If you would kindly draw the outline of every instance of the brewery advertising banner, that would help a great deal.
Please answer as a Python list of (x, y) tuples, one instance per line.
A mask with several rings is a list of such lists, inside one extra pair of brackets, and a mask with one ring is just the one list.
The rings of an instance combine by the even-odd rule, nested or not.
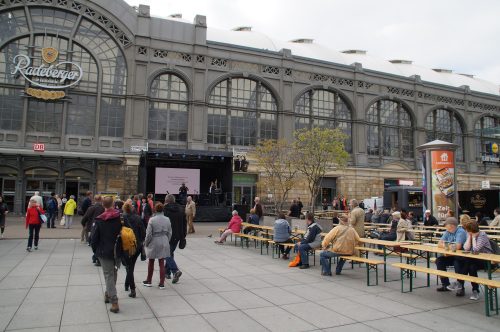
[(449, 210), (455, 211), (455, 198), (456, 190), (455, 177), (454, 152), (447, 150), (435, 150), (431, 152), (431, 175), (432, 197), (433, 215), (439, 220), (445, 220), (446, 214)]

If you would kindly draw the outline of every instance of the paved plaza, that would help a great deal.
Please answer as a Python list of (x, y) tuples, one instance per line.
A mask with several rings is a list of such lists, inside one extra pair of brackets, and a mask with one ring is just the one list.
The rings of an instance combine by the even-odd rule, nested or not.
[[(433, 287), (419, 289), (409, 294), (401, 294), (399, 281), (384, 283), (381, 276), (379, 286), (366, 287), (366, 269), (346, 264), (342, 276), (320, 277), (318, 262), (309, 271), (287, 267), (288, 262), (260, 254), (260, 250), (242, 248), (231, 245), (218, 246), (213, 243), (213, 237), (188, 238), (187, 249), (176, 251), (176, 259), (183, 273), (178, 285), (167, 284), (165, 290), (137, 285), (138, 297), (132, 300), (124, 290), (124, 268), (120, 269), (118, 282), (120, 313), (109, 313), (109, 306), (103, 303), (104, 282), (101, 269), (91, 264), (89, 247), (78, 240), (66, 239), (43, 239), (44, 230), (38, 251), (26, 253), (26, 239), (9, 239), (0, 241), (0, 329), (11, 331), (163, 331), (363, 331), (470, 331), (474, 330), (499, 331), (500, 318), (496, 316), (488, 318), (484, 316), (484, 302), (455, 297), (452, 293), (437, 293)], [(146, 275), (146, 262), (138, 262), (135, 275), (138, 282), (144, 280)], [(398, 279), (399, 273), (392, 269), (389, 274), (390, 279)], [(158, 285), (158, 274), (156, 270), (152, 284)], [(466, 284), (466, 290), (470, 293), (470, 285)], [(424, 282), (421, 274), (418, 282)]]

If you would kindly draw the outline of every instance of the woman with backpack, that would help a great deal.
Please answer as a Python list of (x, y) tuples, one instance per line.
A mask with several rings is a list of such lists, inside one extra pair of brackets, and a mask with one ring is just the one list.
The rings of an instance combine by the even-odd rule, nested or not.
[(129, 297), (136, 298), (136, 287), (134, 277), (134, 272), (135, 266), (137, 259), (141, 252), (145, 237), (145, 229), (140, 217), (137, 214), (133, 213), (133, 207), (131, 203), (127, 202), (122, 206), (123, 214), (122, 216), (123, 220), (123, 225), (132, 229), (134, 233), (136, 240), (137, 245), (137, 249), (135, 254), (131, 256), (125, 253), (122, 257), (122, 262), (126, 269), (125, 287), (125, 291), (128, 291), (130, 287), (130, 292)]
[(149, 260), (148, 263), (148, 273), (147, 278), (142, 284), (147, 287), (152, 287), (152, 280), (155, 258), (159, 261), (160, 280), (158, 285), (160, 289), (164, 289), (165, 271), (165, 258), (170, 256), (170, 245), (169, 243), (172, 236), (172, 229), (170, 219), (163, 214), (164, 205), (161, 203), (156, 203), (154, 211), (154, 215), (149, 221), (146, 231), (146, 237), (144, 243), (146, 250), (146, 255)]
[(28, 208), (26, 214), (26, 221), (25, 225), (28, 230), (29, 228), (29, 233), (27, 249), (26, 250), (31, 253), (33, 242), (34, 237), (34, 249), (38, 251), (39, 235), (41, 225), (40, 214), (44, 214), (45, 212), (39, 205), (35, 198), (31, 198), (29, 202)]

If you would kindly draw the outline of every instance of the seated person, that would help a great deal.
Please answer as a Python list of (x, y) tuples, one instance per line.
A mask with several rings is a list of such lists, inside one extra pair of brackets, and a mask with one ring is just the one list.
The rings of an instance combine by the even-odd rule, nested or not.
[(315, 222), (313, 213), (306, 213), (306, 223), (308, 227), (303, 239), (299, 242), (295, 244), (295, 249), (298, 250), (298, 254), (295, 260), (288, 265), (292, 267), (296, 266), (300, 266), (300, 269), (305, 269), (309, 268), (309, 258), (308, 253), (311, 249), (315, 249), (320, 247), (321, 243), (321, 235), (322, 229), (320, 225)]
[(396, 229), (397, 236), (396, 241), (398, 242), (408, 240), (414, 240), (414, 233), (410, 231), (412, 229), (412, 225), (410, 221), (410, 220), (407, 219), (408, 214), (404, 211), (403, 210), (400, 214), (400, 218), (397, 224), (397, 231)]
[[(288, 222), (284, 213), (279, 213), (278, 217), (275, 221), (274, 226), (274, 233), (273, 240), (277, 243), (293, 243), (292, 239), (290, 238), (291, 232), (290, 226)], [(292, 247), (285, 247), (279, 244), (279, 249), (283, 259), (289, 259), (289, 253)]]
[[(391, 241), (395, 241), (397, 238), (397, 230), (399, 221), (401, 218), (401, 213), (397, 211), (392, 213), (392, 218), (391, 227), (389, 231), (385, 231), (381, 233), (380, 234), (379, 238), (380, 240)], [(379, 249), (383, 249), (383, 245), (379, 245), (378, 247)]]
[[(452, 243), (456, 244), (456, 249), (461, 250), (467, 238), (467, 233), (462, 227), (458, 227), (458, 222), (456, 218), (452, 217), (447, 217), (444, 224), (446, 230), (438, 243), (438, 248), (445, 248), (445, 243)], [(463, 273), (464, 258), (450, 255), (451, 256), (441, 256), (436, 259), (436, 265), (438, 270), (445, 271), (447, 266), (454, 266), (456, 273)], [(455, 290), (457, 291), (456, 296), (464, 296), (465, 294), (463, 286), (464, 281), (455, 282), (451, 286), (448, 278), (444, 277), (440, 277), (442, 285), (436, 291), (441, 292)]]
[(424, 219), (424, 226), (437, 226), (439, 225), (437, 219), (433, 216), (432, 215), (430, 210), (426, 210), (424, 216), (423, 221)]
[(339, 224), (338, 212), (334, 212), (332, 213), (333, 217), (332, 221), (334, 226), (334, 227)]
[[(335, 227), (327, 234), (322, 243), (322, 248), (323, 250), (320, 255), (320, 262), (322, 269), (321, 275), (325, 276), (327, 275), (331, 276), (331, 266), (329, 258), (345, 255), (353, 255), (355, 252), (355, 247), (360, 239), (358, 234), (353, 228), (349, 226), (348, 219), (346, 216), (341, 216), (339, 225)], [(336, 271), (336, 275), (340, 275), (345, 261), (344, 259), (340, 258), (337, 264)], [(332, 245), (331, 250), (326, 250), (331, 243)]]
[(243, 221), (239, 215), (238, 216), (238, 211), (234, 210), (233, 212), (232, 210), (232, 217), (228, 224), (228, 226), (222, 234), (219, 240), (213, 241), (217, 244), (223, 244), (228, 236), (231, 234), (235, 233), (239, 233), (241, 229), (241, 224)]
[(390, 222), (389, 220), (390, 216), (389, 210), (385, 209), (384, 209), (382, 214), (380, 215), (379, 222), (380, 223), (386, 224)]
[[(467, 233), (467, 239), (463, 247), (464, 250), (481, 253), (494, 253), (488, 237), (484, 231), (480, 231), (478, 223), (470, 219), (462, 225)], [(478, 277), (477, 271), (480, 269), (486, 269), (486, 261), (472, 258), (473, 256), (470, 258), (465, 258), (463, 273), (474, 277)], [(477, 283), (472, 283), (472, 287), (473, 293), (470, 297), (471, 300), (479, 300), (479, 287)]]
[[(259, 216), (255, 213), (255, 209), (253, 208), (251, 209), (250, 210), (250, 214), (248, 217), (248, 218), (247, 222), (254, 225), (259, 225)], [(247, 234), (252, 231), (254, 232), (254, 233), (258, 231), (254, 228), (250, 226), (247, 226), (243, 231), (244, 234)]]

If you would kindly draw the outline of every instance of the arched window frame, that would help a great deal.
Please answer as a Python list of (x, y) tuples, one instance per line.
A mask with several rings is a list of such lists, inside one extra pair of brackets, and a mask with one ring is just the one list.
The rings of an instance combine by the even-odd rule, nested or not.
[[(172, 72), (163, 72), (155, 76), (151, 81), (149, 92), (148, 123), (148, 138), (157, 141), (180, 142), (187, 142), (188, 136), (189, 100), (189, 90), (188, 85), (185, 79), (176, 73)], [(161, 86), (162, 82), (166, 82), (166, 89), (160, 89), (160, 87), (155, 87), (155, 83)], [(164, 124), (164, 130), (154, 129)], [(166, 97), (159, 94), (163, 92), (166, 93)], [(177, 85), (177, 89), (173, 89), (173, 85)], [(177, 122), (171, 121), (177, 117)], [(163, 117), (163, 119), (158, 118)]]
[[(336, 128), (340, 128), (348, 137), (344, 143), (346, 151), (352, 152), (352, 108), (346, 97), (334, 90), (319, 88), (311, 88), (300, 95), (296, 100), (294, 109), (295, 117), (295, 129), (319, 127)], [(331, 104), (334, 107), (319, 107), (319, 105)], [(330, 100), (324, 96), (332, 96), (334, 97)], [(319, 98), (320, 94), (324, 98)]]
[[(442, 107), (436, 107), (427, 114), (425, 121), (426, 141), (429, 142), (437, 139), (446, 141), (457, 144), (458, 146), (456, 153), (456, 160), (460, 162), (464, 162), (465, 151), (464, 136), (466, 131), (465, 126), (459, 114), (455, 110)], [(438, 127), (440, 123), (445, 124), (449, 124), (449, 130), (444, 130)]]
[[(414, 143), (413, 132), (414, 123), (411, 111), (402, 101), (384, 98), (380, 98), (370, 105), (366, 114), (367, 126), (367, 154), (373, 156), (398, 158), (399, 159), (410, 159), (414, 157)], [(386, 104), (389, 106), (388, 114), (381, 114), (384, 112)], [(391, 142), (391, 137), (398, 142), (394, 147)]]
[(271, 89), (258, 78), (250, 77), (232, 76), (219, 81), (209, 90), (208, 101), (207, 143), (218, 145), (251, 146), (255, 146), (260, 139), (278, 139), (277, 118), (278, 103), (276, 96)]
[[(488, 150), (491, 143), (495, 143), (500, 146), (500, 139), (495, 135), (497, 130), (493, 132), (484, 131), (486, 130), (500, 127), (500, 118), (490, 115), (486, 115), (478, 119), (475, 124), (474, 130), (476, 149), (476, 160), (481, 161), (481, 156), (488, 154), (493, 154), (493, 151)], [(495, 154), (499, 154), (498, 152)]]

